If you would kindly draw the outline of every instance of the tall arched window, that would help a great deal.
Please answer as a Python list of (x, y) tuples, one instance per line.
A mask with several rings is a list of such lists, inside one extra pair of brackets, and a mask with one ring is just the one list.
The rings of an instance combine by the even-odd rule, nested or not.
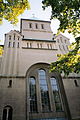
[(40, 88), (41, 95), (42, 109), (43, 112), (47, 112), (50, 111), (50, 105), (49, 96), (47, 83), (46, 78), (46, 74), (45, 70), (41, 69), (38, 71), (39, 78)]
[(3, 119), (1, 120), (12, 120), (12, 107), (10, 106), (6, 106), (5, 108), (4, 106), (3, 113)]
[(29, 78), (29, 82), (30, 96), (30, 112), (37, 112), (37, 102), (36, 89), (36, 82), (35, 77), (31, 77)]
[(59, 87), (57, 81), (54, 77), (51, 77), (50, 80), (53, 93), (54, 100), (56, 109), (56, 111), (62, 111), (62, 107), (60, 95), (59, 91)]

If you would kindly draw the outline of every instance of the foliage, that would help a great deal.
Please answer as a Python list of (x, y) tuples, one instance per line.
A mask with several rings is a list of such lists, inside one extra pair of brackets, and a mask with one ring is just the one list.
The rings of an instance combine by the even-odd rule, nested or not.
[[(51, 20), (52, 19), (56, 18), (60, 21), (60, 25), (58, 31), (59, 33), (60, 31), (63, 32), (66, 30), (68, 30), (68, 32), (74, 34), (72, 35), (76, 36), (80, 34), (80, 1), (78, 0), (43, 0), (42, 3), (43, 3), (43, 7), (44, 9), (49, 6), (51, 6), (52, 10)], [(57, 61), (52, 63), (51, 63), (50, 67), (51, 71), (58, 71), (60, 73), (64, 72), (64, 73), (68, 75), (68, 74), (73, 72), (77, 73), (80, 72), (80, 37), (77, 37), (76, 40), (77, 41), (70, 46), (70, 48), (73, 50), (68, 51), (70, 52), (64, 55), (60, 55)]]
[(28, 0), (0, 0), (0, 23), (2, 23), (3, 18), (7, 20), (13, 24), (16, 24), (18, 22), (18, 18), (17, 17), (21, 14), (23, 13), (26, 8), (29, 9), (30, 8)]
[(3, 48), (4, 47), (0, 46), (0, 56), (2, 56), (3, 52)]
[(60, 73), (64, 72), (66, 74), (64, 75), (69, 75), (69, 73), (76, 72), (74, 73), (79, 73), (80, 71), (80, 37), (77, 37), (76, 40), (76, 42), (72, 43), (71, 47), (70, 45), (70, 49), (69, 53), (68, 53), (64, 55), (60, 55), (60, 56), (56, 62), (51, 63), (50, 68), (51, 71), (58, 71)]
[(72, 34), (76, 35), (80, 33), (80, 1), (78, 0), (43, 0), (42, 3), (43, 3), (43, 7), (44, 9), (49, 6), (51, 6), (52, 10), (52, 14), (51, 19), (56, 18), (60, 21), (60, 25), (59, 30), (60, 31), (64, 32), (67, 28), (69, 33), (74, 33)]

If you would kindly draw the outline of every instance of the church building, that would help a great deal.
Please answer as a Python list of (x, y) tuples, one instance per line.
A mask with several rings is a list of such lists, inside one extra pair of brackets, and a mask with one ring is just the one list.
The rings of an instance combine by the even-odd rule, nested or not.
[(51, 30), (50, 26), (51, 22), (37, 19), (21, 19), (20, 26), (20, 31), (12, 30), (9, 33), (5, 34), (4, 54), (3, 55), (0, 59), (0, 120), (80, 120), (80, 74), (74, 74), (76, 73), (71, 74), (67, 77), (56, 72), (50, 72), (49, 66), (51, 62), (53, 62), (57, 60), (57, 54), (64, 54), (68, 52), (69, 51), (68, 47), (70, 44), (69, 39), (61, 34), (57, 35), (54, 36)]

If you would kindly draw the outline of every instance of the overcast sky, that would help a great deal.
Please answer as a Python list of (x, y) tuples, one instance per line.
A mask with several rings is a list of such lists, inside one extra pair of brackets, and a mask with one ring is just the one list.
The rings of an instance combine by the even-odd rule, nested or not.
[[(28, 19), (32, 17), (34, 13), (35, 17), (36, 17), (42, 20), (50, 20), (51, 12), (51, 8), (49, 7), (45, 9), (47, 10), (43, 11), (42, 6), (42, 2), (41, 4), (42, 0), (35, 0), (35, 3), (34, 0), (29, 0), (31, 9), (30, 10), (26, 10), (23, 14), (19, 16), (19, 20), (20, 21), (20, 18), (24, 18)], [(4, 42), (4, 34), (9, 32), (11, 30), (15, 30), (13, 29), (20, 30), (20, 23), (19, 21), (18, 23), (16, 26), (11, 25), (8, 21), (4, 20), (2, 25), (0, 25), (0, 44), (3, 44)], [(54, 21), (52, 24), (53, 27), (52, 28), (54, 33), (56, 33), (56, 28), (58, 28), (59, 24), (59, 22), (55, 20)], [(72, 37), (70, 35), (66, 34), (65, 33), (66, 37), (70, 38), (68, 37)]]

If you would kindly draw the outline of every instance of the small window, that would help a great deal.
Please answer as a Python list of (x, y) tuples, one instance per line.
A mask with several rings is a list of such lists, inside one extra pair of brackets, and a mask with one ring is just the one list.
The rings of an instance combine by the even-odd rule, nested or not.
[(27, 48), (29, 48), (29, 43), (27, 43)]
[(9, 40), (11, 40), (11, 35), (9, 35)]
[(77, 80), (74, 80), (74, 83), (76, 87), (78, 87), (78, 83)]
[(62, 39), (62, 37), (60, 37), (61, 42), (63, 42)]
[(37, 43), (37, 47), (39, 48), (39, 43)]
[(42, 24), (41, 23), (41, 28), (44, 29), (44, 25)]
[(30, 48), (32, 48), (32, 43), (30, 43)]
[(38, 28), (38, 24), (36, 22), (35, 26), (37, 30)]
[(52, 50), (52, 45), (50, 43), (50, 47)]
[(59, 44), (59, 49), (62, 50), (60, 45)]
[(15, 39), (15, 33), (14, 35), (14, 41)]
[(15, 47), (15, 42), (13, 42), (13, 47)]
[(47, 44), (48, 50), (49, 48), (49, 44)]
[(64, 44), (63, 46), (64, 51), (65, 49)]
[(57, 39), (58, 44), (59, 43), (59, 39)]
[(18, 41), (17, 47), (19, 48), (19, 43)]
[(69, 50), (67, 44), (66, 46), (67, 50)]
[(65, 42), (66, 44), (66, 40), (65, 38)]
[(18, 42), (20, 38), (18, 35)]
[(9, 42), (8, 47), (10, 47), (11, 43), (12, 42)]
[(11, 88), (12, 86), (12, 80), (9, 80), (9, 83), (8, 88)]
[(42, 44), (40, 44), (41, 49), (42, 48)]
[(32, 28), (32, 23), (29, 23), (29, 28)]

